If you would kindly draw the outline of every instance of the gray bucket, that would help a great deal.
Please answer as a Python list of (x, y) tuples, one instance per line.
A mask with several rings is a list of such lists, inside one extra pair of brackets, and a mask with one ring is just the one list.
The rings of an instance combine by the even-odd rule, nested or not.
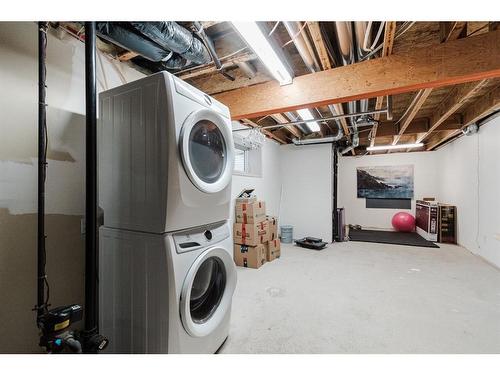
[(292, 243), (293, 241), (293, 226), (291, 225), (282, 225), (281, 227), (280, 225), (281, 238), (281, 242), (284, 243)]

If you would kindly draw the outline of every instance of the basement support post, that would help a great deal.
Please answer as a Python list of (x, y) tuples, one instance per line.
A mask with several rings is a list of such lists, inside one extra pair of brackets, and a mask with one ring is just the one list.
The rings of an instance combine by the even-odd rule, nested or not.
[(35, 307), (37, 314), (37, 324), (40, 324), (40, 317), (47, 312), (45, 285), (46, 280), (45, 267), (46, 256), (45, 245), (45, 188), (46, 164), (46, 64), (46, 46), (48, 22), (39, 22), (38, 25), (38, 120), (38, 191), (37, 242), (37, 304)]
[(96, 124), (97, 120), (96, 113), (96, 33), (95, 22), (85, 22), (85, 93), (86, 115), (86, 188), (85, 215), (85, 317), (83, 336), (84, 340), (84, 353), (96, 353), (100, 348), (102, 340), (98, 334), (98, 296), (97, 283), (98, 261), (97, 257), (98, 245), (97, 218), (97, 129)]
[(338, 154), (336, 144), (332, 142), (332, 163), (333, 161), (332, 170), (332, 187), (333, 197), (332, 202), (333, 200), (332, 217), (332, 243), (339, 240), (338, 226), (337, 207), (338, 185)]

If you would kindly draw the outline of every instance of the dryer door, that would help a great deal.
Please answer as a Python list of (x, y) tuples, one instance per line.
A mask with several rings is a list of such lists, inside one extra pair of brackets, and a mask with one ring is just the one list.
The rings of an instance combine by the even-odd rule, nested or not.
[(234, 148), (231, 130), (227, 123), (220, 115), (213, 111), (208, 109), (201, 109), (190, 114), (185, 121), (181, 130), (180, 141), (180, 150), (185, 171), (194, 185), (203, 192), (210, 193), (215, 193), (221, 191), (230, 183), (232, 173), (234, 158)]
[(180, 314), (184, 328), (188, 334), (194, 337), (201, 337), (206, 336), (213, 332), (221, 323), (228, 312), (230, 311), (232, 298), (236, 284), (236, 271), (234, 263), (228, 252), (218, 247), (213, 247), (202, 253), (195, 261), (191, 267), (185, 279), (180, 298)]

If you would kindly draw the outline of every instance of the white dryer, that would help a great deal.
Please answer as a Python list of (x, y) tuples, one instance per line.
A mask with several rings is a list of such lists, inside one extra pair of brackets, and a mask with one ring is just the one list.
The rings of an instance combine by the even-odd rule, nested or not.
[(99, 290), (100, 330), (110, 341), (106, 353), (215, 353), (228, 336), (232, 297), (236, 283), (236, 271), (232, 256), (231, 230), (228, 221), (170, 234), (151, 234), (100, 227), (100, 257)]
[(104, 212), (104, 225), (108, 227), (157, 233), (170, 232), (221, 221), (228, 219), (230, 210), (230, 187), (234, 156), (234, 150), (229, 110), (226, 106), (167, 72), (161, 72), (106, 91), (99, 95), (99, 124), (100, 128), (99, 145), (99, 200)]

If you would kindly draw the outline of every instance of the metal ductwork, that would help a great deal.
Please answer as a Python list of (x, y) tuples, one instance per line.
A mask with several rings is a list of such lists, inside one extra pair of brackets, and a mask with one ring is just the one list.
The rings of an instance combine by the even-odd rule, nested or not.
[(216, 52), (215, 47), (211, 39), (207, 36), (201, 23), (197, 21), (193, 22), (193, 26), (198, 36), (202, 39), (204, 44), (208, 51), (213, 61), (218, 72), (219, 72), (229, 80), (234, 81), (235, 78), (228, 74), (222, 65), (221, 61), (220, 61)]
[(319, 138), (301, 139), (293, 138), (292, 141), (296, 146), (305, 145), (317, 144), (326, 143), (331, 143), (336, 142), (343, 138), (344, 134), (343, 130), (342, 129), (339, 125), (338, 130), (336, 135), (324, 138)]
[(101, 22), (97, 23), (97, 33), (100, 37), (131, 51), (136, 53), (148, 60), (154, 62), (159, 62), (162, 68), (173, 70), (184, 68), (192, 62), (198, 64), (206, 64), (211, 62), (211, 57), (209, 52), (201, 40), (194, 37), (193, 33), (175, 22), (171, 21), (164, 22), (133, 22), (129, 23), (113, 22)]
[(348, 147), (341, 151), (342, 156), (343, 155), (349, 152), (355, 148), (359, 146), (359, 134), (356, 132), (357, 133), (353, 134), (352, 142), (351, 146)]

